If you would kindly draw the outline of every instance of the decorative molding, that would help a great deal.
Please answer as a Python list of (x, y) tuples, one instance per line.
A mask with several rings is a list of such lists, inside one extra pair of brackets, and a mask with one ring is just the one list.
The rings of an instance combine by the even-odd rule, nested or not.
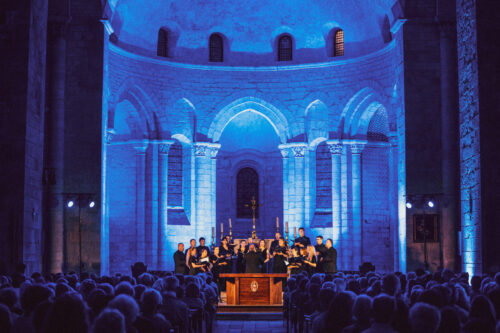
[(136, 149), (137, 154), (145, 154), (146, 151), (148, 147), (148, 143), (146, 142), (140, 145), (136, 145), (135, 144), (134, 149)]
[(307, 147), (305, 146), (295, 146), (291, 148), (294, 154), (294, 157), (304, 157)]
[(354, 144), (350, 146), (352, 154), (361, 154), (365, 147), (365, 145), (363, 144)]
[(289, 157), (289, 153), (291, 151), (287, 148), (280, 148), (280, 152), (283, 158), (287, 158)]

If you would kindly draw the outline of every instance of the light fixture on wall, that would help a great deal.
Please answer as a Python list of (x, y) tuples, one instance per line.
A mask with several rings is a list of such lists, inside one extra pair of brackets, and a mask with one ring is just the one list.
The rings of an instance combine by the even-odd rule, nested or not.
[(412, 202), (408, 200), (406, 203), (406, 208), (408, 209), (412, 209), (413, 207), (413, 206)]
[(74, 205), (74, 201), (70, 199), (70, 200), (67, 201), (67, 206), (68, 208), (72, 208)]

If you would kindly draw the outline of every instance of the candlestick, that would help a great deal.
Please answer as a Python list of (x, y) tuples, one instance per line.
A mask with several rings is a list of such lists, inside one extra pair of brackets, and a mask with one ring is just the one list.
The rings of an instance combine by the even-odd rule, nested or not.
[(298, 238), (296, 236), (296, 227), (294, 227), (294, 239)]
[(287, 235), (289, 230), (288, 226), (288, 222), (285, 222), (285, 231)]
[(215, 237), (215, 227), (212, 227), (212, 239), (216, 238)]
[(279, 231), (279, 217), (276, 217), (276, 223), (277, 231)]
[(232, 226), (231, 222), (231, 218), (229, 218), (229, 226), (230, 230)]
[(221, 223), (221, 230), (220, 228), (221, 234), (221, 241), (223, 238), (223, 223)]

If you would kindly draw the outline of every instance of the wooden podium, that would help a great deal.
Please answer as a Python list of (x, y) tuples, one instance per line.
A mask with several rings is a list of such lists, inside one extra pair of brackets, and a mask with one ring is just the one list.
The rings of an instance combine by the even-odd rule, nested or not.
[(226, 278), (226, 285), (227, 305), (233, 305), (237, 306), (242, 305), (282, 305), (282, 279), (288, 277), (288, 274), (256, 273), (241, 273), (237, 274), (231, 273), (220, 274), (220, 278)]

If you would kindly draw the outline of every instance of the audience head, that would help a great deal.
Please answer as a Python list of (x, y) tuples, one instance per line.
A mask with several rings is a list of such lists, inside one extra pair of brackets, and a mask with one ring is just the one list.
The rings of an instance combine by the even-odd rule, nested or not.
[(440, 313), (437, 307), (424, 303), (416, 303), (410, 310), (409, 317), (410, 325), (413, 333), (433, 333), (437, 331), (439, 327), (441, 318)]
[(382, 280), (382, 292), (383, 292), (391, 296), (396, 296), (399, 294), (401, 285), (400, 284), (400, 279), (393, 273), (384, 276)]
[(396, 304), (394, 298), (386, 295), (379, 295), (373, 299), (372, 306), (372, 310), (373, 318), (376, 323), (386, 324), (390, 324), (394, 316), (396, 309)]
[(89, 325), (86, 307), (84, 302), (80, 294), (75, 293), (67, 293), (56, 299), (48, 311), (44, 326), (44, 331), (57, 333), (60, 332), (67, 332), (70, 327), (72, 332), (77, 333), (87, 333)]
[(353, 308), (353, 314), (355, 318), (356, 318), (358, 322), (367, 323), (371, 322), (370, 321), (371, 315), (372, 299), (368, 296), (364, 295), (360, 295), (356, 297)]
[(486, 296), (482, 295), (477, 295), (472, 301), (470, 310), (469, 314), (469, 318), (475, 318), (485, 320), (493, 324), (496, 322), (496, 314), (493, 305), (490, 300)]
[(11, 329), (13, 321), (12, 319), (12, 315), (10, 309), (5, 305), (1, 303), (0, 304), (0, 332), (3, 333), (9, 333)]
[(123, 281), (119, 283), (118, 284), (115, 288), (115, 295), (125, 294), (133, 297), (135, 294), (135, 293), (134, 289), (130, 283), (126, 281)]
[(24, 311), (25, 316), (29, 316), (39, 303), (43, 302), (53, 296), (53, 292), (49, 288), (39, 285), (33, 285), (27, 287), (25, 291), (21, 295), (21, 305)]
[(154, 315), (156, 312), (159, 306), (162, 302), (162, 298), (159, 292), (154, 289), (148, 289), (143, 292), (141, 298), (142, 310), (144, 314)]
[(104, 309), (101, 313), (96, 319), (93, 328), (92, 333), (126, 333), (125, 321), (124, 317), (120, 311), (113, 309)]
[(115, 309), (121, 312), (124, 317), (126, 326), (128, 327), (132, 325), (135, 321), (139, 313), (139, 308), (136, 302), (133, 297), (124, 294), (120, 294), (113, 299), (109, 302), (108, 307), (112, 309)]

